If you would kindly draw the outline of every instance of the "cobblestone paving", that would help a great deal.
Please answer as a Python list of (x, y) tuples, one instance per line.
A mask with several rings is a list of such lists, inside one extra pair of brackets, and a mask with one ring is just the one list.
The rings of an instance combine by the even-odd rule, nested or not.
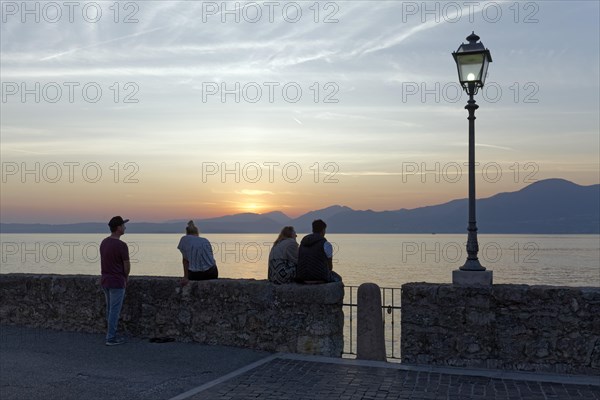
[(569, 400), (573, 399), (587, 400), (600, 399), (600, 387), (592, 386), (525, 381), (425, 372), (408, 371), (395, 369), (333, 364), (309, 361), (276, 359), (244, 374), (192, 396), (192, 400), (244, 400), (258, 398), (265, 400), (313, 400), (398, 399), (431, 400), (435, 399), (512, 400), (533, 400), (544, 399)]

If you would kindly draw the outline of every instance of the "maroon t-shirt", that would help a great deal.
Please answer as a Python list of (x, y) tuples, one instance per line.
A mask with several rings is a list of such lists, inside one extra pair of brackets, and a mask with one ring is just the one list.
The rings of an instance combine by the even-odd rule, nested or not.
[(129, 260), (129, 256), (128, 247), (126, 243), (118, 239), (107, 237), (102, 242), (100, 246), (101, 266), (101, 285), (105, 288), (126, 288), (127, 277), (125, 273), (124, 262)]

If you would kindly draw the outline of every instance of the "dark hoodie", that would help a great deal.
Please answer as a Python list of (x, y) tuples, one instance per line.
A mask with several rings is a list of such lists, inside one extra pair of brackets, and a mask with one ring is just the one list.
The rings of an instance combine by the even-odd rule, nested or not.
[(306, 236), (302, 239), (299, 247), (298, 262), (296, 273), (296, 279), (299, 281), (329, 281), (329, 274), (328, 259), (324, 249), (325, 238), (321, 235), (312, 233)]

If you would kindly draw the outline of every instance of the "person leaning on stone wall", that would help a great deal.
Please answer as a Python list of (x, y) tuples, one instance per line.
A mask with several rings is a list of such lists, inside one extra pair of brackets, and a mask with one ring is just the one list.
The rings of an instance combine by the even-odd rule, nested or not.
[(298, 244), (296, 240), (297, 235), (293, 226), (284, 226), (269, 253), (268, 268), (268, 280), (273, 283), (278, 284), (283, 284), (295, 282), (297, 260), (298, 262)]
[(333, 250), (332, 246), (325, 237), (327, 225), (324, 221), (317, 219), (312, 222), (312, 233), (304, 237), (301, 241), (299, 248), (298, 259), (298, 263), (296, 271), (296, 281), (300, 283), (317, 283), (342, 282), (341, 276), (333, 271)]
[(199, 230), (191, 219), (186, 226), (186, 235), (181, 238), (177, 247), (181, 252), (183, 259), (182, 259), (184, 275), (181, 281), (181, 285), (186, 285), (191, 280), (195, 281), (199, 280), (218, 279), (218, 270), (216, 262), (214, 258), (211, 244), (207, 239), (199, 236)]
[(101, 285), (105, 295), (106, 303), (107, 332), (105, 345), (110, 346), (122, 344), (126, 341), (116, 335), (119, 318), (125, 295), (127, 280), (130, 273), (130, 261), (128, 247), (126, 243), (119, 239), (125, 232), (125, 224), (130, 220), (124, 219), (120, 216), (115, 216), (108, 223), (111, 232), (110, 236), (106, 238), (101, 242), (99, 250), (101, 259)]

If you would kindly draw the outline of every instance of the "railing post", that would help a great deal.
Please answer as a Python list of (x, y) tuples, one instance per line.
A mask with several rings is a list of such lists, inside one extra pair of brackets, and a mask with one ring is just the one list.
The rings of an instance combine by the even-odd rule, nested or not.
[(373, 283), (364, 283), (358, 288), (357, 333), (357, 359), (367, 360), (386, 361), (386, 354), (382, 313), (381, 293), (379, 286)]

